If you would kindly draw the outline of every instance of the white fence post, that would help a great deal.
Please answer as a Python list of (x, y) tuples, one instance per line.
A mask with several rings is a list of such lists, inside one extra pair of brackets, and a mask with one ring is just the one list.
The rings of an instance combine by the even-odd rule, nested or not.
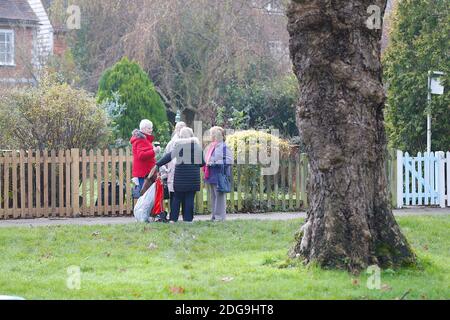
[(447, 152), (446, 156), (447, 172), (447, 206), (450, 207), (450, 152)]
[(430, 199), (432, 205), (432, 199), (431, 194), (432, 192), (431, 188), (430, 169), (430, 159), (431, 153), (426, 152), (428, 153), (425, 153), (424, 170), (425, 188), (425, 196), (424, 205), (426, 206), (430, 205)]
[(403, 177), (403, 152), (399, 150), (397, 150), (397, 208), (400, 209), (403, 207), (403, 188), (404, 184)]
[[(418, 181), (418, 205), (421, 206), (423, 205), (424, 197), (425, 189), (424, 191), (424, 186), (422, 182), (423, 181)], [(424, 176), (422, 168), (423, 167), (424, 159), (421, 152), (419, 152), (417, 156), (418, 158), (418, 173), (419, 179), (423, 179)]]
[(446, 161), (444, 152), (439, 152), (437, 153), (438, 161), (438, 168), (439, 166), (438, 173), (438, 177), (436, 177), (438, 180), (439, 203), (439, 204), (441, 208), (445, 208), (446, 207), (445, 200), (445, 194), (446, 196), (445, 187), (445, 161)]
[(437, 192), (437, 197), (434, 197), (434, 202), (431, 204), (438, 205), (439, 205), (439, 157), (439, 152), (435, 152), (434, 155), (434, 159), (433, 161), (434, 163), (431, 174), (432, 180), (432, 190), (434, 190), (434, 192)]

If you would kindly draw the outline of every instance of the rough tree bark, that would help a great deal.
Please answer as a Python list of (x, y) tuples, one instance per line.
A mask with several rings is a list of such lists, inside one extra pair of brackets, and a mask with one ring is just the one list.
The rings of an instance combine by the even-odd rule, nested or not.
[(367, 28), (366, 22), (370, 15), (366, 12), (370, 5), (378, 5), (382, 17), (387, 0), (292, 0), (288, 9), (288, 30), (290, 34), (290, 50), (295, 72), (299, 81), (301, 97), (297, 109), (298, 125), (305, 143), (310, 160), (310, 172), (309, 191), (310, 207), (307, 220), (297, 238), (297, 243), (291, 251), (291, 256), (302, 257), (309, 263), (315, 262), (324, 267), (340, 268), (358, 271), (375, 264), (381, 267), (393, 267), (414, 263), (415, 256), (397, 224), (390, 207), (387, 189), (387, 179), (385, 170), (386, 144), (383, 112), (385, 95), (381, 77), (380, 48), (381, 30)]

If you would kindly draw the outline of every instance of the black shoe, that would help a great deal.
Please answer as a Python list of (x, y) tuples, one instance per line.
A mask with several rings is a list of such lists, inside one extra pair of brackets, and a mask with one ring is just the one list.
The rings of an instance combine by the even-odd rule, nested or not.
[(164, 213), (161, 213), (155, 216), (155, 222), (159, 222), (166, 223), (168, 222), (167, 215), (168, 215), (167, 212), (162, 212)]

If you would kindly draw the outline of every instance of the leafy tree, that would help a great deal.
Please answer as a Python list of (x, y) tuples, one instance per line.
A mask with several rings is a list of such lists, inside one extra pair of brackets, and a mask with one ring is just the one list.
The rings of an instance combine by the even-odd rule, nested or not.
[(142, 119), (150, 119), (154, 124), (154, 132), (157, 139), (164, 143), (169, 139), (167, 124), (168, 120), (164, 104), (147, 75), (138, 64), (125, 57), (111, 68), (105, 71), (99, 82), (98, 99), (99, 103), (117, 102), (116, 105), (120, 106), (120, 115), (115, 117), (115, 124), (117, 127), (115, 134), (117, 139), (125, 139), (129, 138), (133, 129), (137, 128)]
[(427, 79), (429, 70), (446, 72), (445, 82), (447, 89), (444, 95), (440, 96), (433, 95), (431, 108), (433, 129), (432, 149), (438, 151), (442, 150), (447, 151), (450, 147), (450, 95), (448, 89), (450, 70), (449, 45), (448, 36), (450, 32), (448, 0), (416, 0), (412, 1), (400, 1), (393, 22), (391, 37), (391, 44), (383, 59), (385, 69), (384, 76), (388, 86), (388, 105), (386, 114), (387, 126), (391, 146), (403, 150), (411, 152), (426, 151), (427, 109)]
[(95, 99), (85, 91), (73, 88), (65, 83), (60, 83), (55, 75), (46, 74), (40, 80), (39, 87), (29, 88), (21, 88), (9, 90), (0, 97), (0, 148), (62, 149), (79, 148), (102, 148), (108, 145), (110, 138), (110, 133), (109, 119), (104, 109), (96, 103)]
[(287, 137), (298, 136), (298, 131), (295, 120), (295, 106), (298, 100), (298, 83), (294, 76), (290, 75), (269, 81), (254, 81), (248, 85), (242, 84), (232, 83), (225, 88), (224, 97), (224, 102), (226, 113), (226, 118), (230, 123), (233, 128), (244, 129), (279, 129), (282, 135)]
[[(233, 81), (241, 83), (246, 74), (253, 73), (253, 78), (264, 79), (288, 73), (292, 67), (288, 56), (283, 50), (287, 48), (288, 38), (286, 27), (286, 17), (281, 14), (270, 14), (264, 9), (269, 1), (227, 0), (216, 1), (206, 0), (70, 0), (71, 4), (79, 5), (82, 13), (81, 29), (70, 33), (68, 41), (78, 65), (86, 74), (84, 85), (90, 89), (96, 88), (99, 76), (106, 66), (110, 66), (124, 56), (138, 62), (147, 74), (151, 74), (154, 85), (164, 102), (170, 118), (174, 117), (178, 110), (182, 110), (182, 117), (189, 125), (197, 118), (208, 124), (214, 121), (216, 114), (215, 106), (223, 105), (223, 98), (218, 89)], [(64, 3), (68, 0), (54, 0), (50, 11), (55, 20), (63, 21), (66, 16)]]

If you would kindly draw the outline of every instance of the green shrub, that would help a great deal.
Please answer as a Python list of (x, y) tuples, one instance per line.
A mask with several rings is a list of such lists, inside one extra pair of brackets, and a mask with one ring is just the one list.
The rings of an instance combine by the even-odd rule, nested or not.
[(153, 84), (146, 74), (138, 64), (125, 57), (111, 68), (106, 70), (100, 80), (97, 96), (98, 102), (103, 103), (114, 100), (118, 94), (119, 100), (119, 105), (124, 107), (120, 114), (115, 120), (117, 128), (115, 133), (116, 139), (129, 139), (133, 130), (138, 127), (141, 120), (148, 119), (154, 123), (154, 132), (156, 139), (164, 143), (170, 139), (166, 110), (164, 104), (155, 89)]

